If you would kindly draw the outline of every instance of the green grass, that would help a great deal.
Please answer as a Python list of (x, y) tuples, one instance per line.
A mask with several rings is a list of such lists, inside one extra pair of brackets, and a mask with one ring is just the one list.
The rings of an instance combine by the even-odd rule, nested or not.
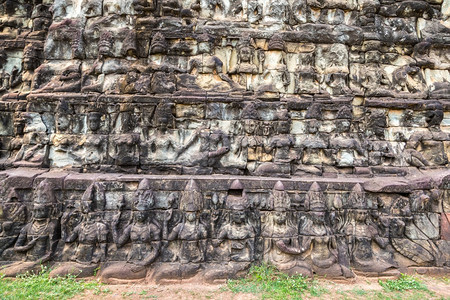
[(264, 264), (259, 266), (253, 266), (250, 270), (246, 278), (235, 280), (229, 280), (227, 286), (233, 293), (247, 293), (260, 294), (263, 299), (302, 299), (302, 296), (306, 293), (312, 296), (320, 296), (328, 291), (314, 282), (300, 275), (296, 276), (289, 276), (277, 270), (275, 267)]
[(94, 290), (95, 293), (102, 293), (100, 282), (77, 280), (76, 276), (70, 275), (63, 277), (49, 278), (50, 270), (42, 266), (42, 270), (37, 274), (29, 274), (21, 275), (15, 278), (5, 278), (0, 275), (0, 299), (4, 300), (21, 299), (33, 300), (34, 299), (68, 299), (87, 290)]
[(400, 278), (392, 280), (388, 280), (384, 281), (379, 280), (379, 284), (382, 286), (385, 291), (389, 292), (396, 291), (417, 290), (428, 291), (428, 289), (426, 285), (419, 280), (413, 276), (402, 274), (401, 274)]

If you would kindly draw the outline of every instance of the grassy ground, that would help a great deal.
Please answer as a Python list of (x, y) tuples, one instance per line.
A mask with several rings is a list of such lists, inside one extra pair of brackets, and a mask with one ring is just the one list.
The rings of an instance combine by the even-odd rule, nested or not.
[(239, 299), (344, 299), (413, 299), (421, 300), (430, 299), (450, 299), (450, 280), (446, 277), (413, 276), (403, 275), (399, 279), (383, 280), (360, 277), (352, 281), (345, 281), (337, 282), (324, 279), (312, 280), (299, 276), (290, 277), (267, 265), (253, 267), (246, 278), (228, 281), (226, 285), (209, 285), (202, 283), (184, 283), (169, 285), (136, 284), (118, 285), (103, 285), (94, 280), (86, 281), (78, 280), (73, 276), (54, 278), (49, 278), (49, 270), (43, 269), (38, 275), (28, 274), (14, 279), (0, 278), (0, 299), (135, 299), (222, 299), (226, 300)]
[(378, 280), (378, 285), (371, 286), (373, 281), (368, 280), (362, 283), (355, 282), (352, 289), (345, 288), (341, 285), (325, 280), (317, 281), (298, 276), (289, 277), (279, 272), (274, 268), (266, 265), (253, 267), (246, 278), (234, 281), (229, 281), (226, 287), (235, 293), (246, 292), (257, 294), (263, 299), (309, 299), (313, 298), (326, 299), (370, 299), (450, 299), (450, 287), (447, 278), (443, 278), (443, 282), (446, 282), (447, 286), (448, 295), (441, 294), (429, 289), (427, 285), (417, 277), (402, 274), (400, 278), (388, 280)]
[(0, 299), (25, 299), (29, 300), (36, 299), (69, 299), (87, 290), (93, 290), (99, 294), (101, 291), (101, 285), (95, 281), (86, 281), (78, 280), (73, 276), (70, 275), (65, 277), (50, 278), (48, 269), (42, 267), (40, 274), (26, 274), (13, 279), (7, 278), (0, 276)]
[(319, 285), (317, 281), (312, 281), (302, 276), (289, 276), (276, 270), (275, 268), (265, 265), (252, 267), (247, 277), (239, 280), (229, 280), (226, 287), (234, 293), (238, 293), (242, 292), (247, 293), (257, 294), (261, 295), (262, 299), (272, 299), (276, 300), (291, 299), (301, 299), (306, 295), (318, 297), (327, 292), (325, 288)]

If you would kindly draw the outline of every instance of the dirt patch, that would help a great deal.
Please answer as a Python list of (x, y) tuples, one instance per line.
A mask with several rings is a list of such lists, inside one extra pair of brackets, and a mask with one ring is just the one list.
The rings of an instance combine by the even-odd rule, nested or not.
[[(167, 299), (171, 300), (182, 299), (197, 299), (232, 300), (244, 300), (261, 299), (260, 295), (244, 293), (231, 293), (225, 284), (216, 285), (196, 283), (183, 283), (179, 284), (155, 285), (157, 284), (132, 284), (104, 285), (98, 290), (94, 290), (88, 291), (74, 298), (78, 300), (83, 299)], [(412, 291), (390, 292), (385, 292), (378, 282), (378, 278), (368, 277), (358, 277), (355, 279), (347, 281), (335, 281), (324, 279), (317, 279), (318, 285), (323, 291), (319, 297), (315, 297), (307, 294), (302, 295), (303, 299), (407, 299), (450, 299), (450, 279), (442, 277), (416, 276), (428, 286), (429, 291)]]
[(143, 284), (133, 284), (105, 285), (100, 289), (102, 290), (88, 291), (83, 294), (76, 297), (74, 299), (144, 299), (166, 299), (170, 300), (183, 299), (197, 299), (232, 300), (246, 300), (259, 299), (258, 295), (239, 293), (241, 294), (235, 294), (227, 290), (226, 285), (215, 285), (191, 283), (185, 283), (181, 284), (169, 284), (165, 285)]

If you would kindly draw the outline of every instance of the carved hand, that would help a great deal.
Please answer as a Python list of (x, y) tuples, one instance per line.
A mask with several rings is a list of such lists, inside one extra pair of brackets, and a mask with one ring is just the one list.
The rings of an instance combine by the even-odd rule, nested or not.
[(170, 220), (172, 216), (173, 212), (173, 210), (171, 209), (169, 209), (165, 211), (164, 214), (164, 221), (166, 222)]
[(141, 264), (135, 264), (137, 265), (133, 265), (131, 268), (131, 271), (135, 273), (142, 271), (144, 268), (145, 270), (145, 266), (139, 265)]
[(117, 227), (120, 221), (121, 214), (120, 210), (116, 215), (113, 216), (111, 223), (113, 227)]

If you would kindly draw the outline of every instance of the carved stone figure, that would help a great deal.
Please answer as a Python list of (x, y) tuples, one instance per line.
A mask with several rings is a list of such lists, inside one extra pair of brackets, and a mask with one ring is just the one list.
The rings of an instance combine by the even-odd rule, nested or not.
[[(187, 184), (180, 198), (180, 207), (184, 215), (181, 222), (174, 227), (169, 234), (167, 223), (164, 227), (164, 239), (171, 243), (176, 244), (178, 252), (176, 255), (176, 262), (167, 264), (162, 264), (160, 268), (155, 271), (153, 278), (158, 282), (165, 280), (177, 280), (180, 278), (187, 279), (196, 275), (201, 266), (200, 263), (204, 261), (206, 257), (207, 229), (200, 219), (200, 214), (203, 207), (203, 196), (195, 181), (191, 179)], [(170, 218), (171, 214), (170, 210), (167, 218)], [(169, 220), (165, 219), (166, 223)]]
[(183, 154), (190, 147), (196, 142), (200, 142), (200, 148), (196, 154), (192, 155), (192, 159), (190, 161), (189, 166), (212, 167), (220, 167), (220, 161), (223, 156), (230, 151), (230, 142), (227, 134), (220, 130), (211, 130), (204, 127), (200, 127), (195, 131), (189, 139), (188, 142), (179, 149), (177, 157)]
[(187, 72), (191, 74), (196, 76), (195, 81), (196, 85), (202, 89), (208, 90), (223, 91), (227, 91), (235, 89), (236, 85), (223, 71), (223, 63), (217, 56), (209, 55), (203, 55), (202, 57), (194, 58), (189, 61)]
[(408, 65), (399, 68), (393, 72), (392, 76), (393, 76), (392, 82), (395, 89), (397, 93), (405, 95), (404, 91), (405, 92), (412, 94), (411, 97), (415, 94), (421, 95), (423, 90), (425, 90), (423, 77), (420, 68), (414, 65)]
[(79, 144), (81, 153), (85, 152), (84, 153), (82, 163), (85, 167), (91, 167), (95, 168), (95, 166), (101, 165), (107, 162), (107, 157), (108, 136), (100, 134), (104, 123), (101, 118), (104, 118), (104, 114), (98, 111), (94, 108), (92, 108), (93, 111), (89, 112), (87, 116), (87, 131), (91, 133), (86, 139), (82, 140)]
[(140, 155), (145, 156), (140, 159), (151, 164), (155, 164), (162, 163), (173, 160), (180, 148), (179, 142), (173, 129), (174, 125), (174, 118), (172, 111), (173, 104), (165, 102), (160, 102), (155, 110), (154, 117), (155, 129), (151, 130), (147, 133), (148, 137), (145, 142), (141, 144), (145, 150), (145, 152)]
[(40, 115), (24, 113), (19, 115), (15, 121), (18, 132), (21, 132), (19, 136), (12, 140), (9, 146), (11, 150), (19, 150), (13, 152), (14, 154), (12, 158), (12, 164), (16, 166), (30, 166), (39, 167), (48, 165), (48, 138), (46, 134), (46, 127), (43, 123)]
[(350, 277), (354, 276), (348, 268), (338, 263), (338, 256), (336, 238), (333, 234), (331, 229), (326, 220), (326, 205), (324, 195), (318, 183), (314, 182), (311, 186), (306, 196), (305, 205), (311, 211), (300, 221), (299, 232), (301, 239), (301, 247), (305, 249), (306, 259), (311, 267), (311, 271), (315, 274), (321, 276), (325, 274), (329, 277), (339, 277), (341, 276)]
[(80, 65), (76, 64), (67, 67), (63, 69), (61, 74), (51, 79), (52, 80), (41, 88), (35, 91), (36, 93), (57, 92), (79, 92), (81, 88), (81, 82)]
[(273, 158), (273, 162), (269, 163), (263, 163), (256, 169), (255, 174), (290, 174), (290, 164), (293, 159), (291, 152), (291, 148), (294, 144), (294, 141), (292, 137), (289, 133), (291, 124), (290, 118), (286, 110), (280, 110), (277, 114), (277, 135), (274, 135), (264, 147), (265, 151), (268, 153), (272, 152)]
[(43, 180), (37, 188), (34, 196), (33, 203), (32, 217), (30, 222), (22, 228), (13, 249), (16, 253), (24, 253), (23, 260), (7, 265), (0, 269), (1, 273), (8, 277), (12, 277), (26, 272), (39, 271), (42, 265), (50, 261), (53, 257), (59, 237), (59, 226), (57, 202), (54, 193), (53, 186), (48, 180)]
[(308, 265), (302, 260), (301, 255), (306, 249), (302, 248), (300, 244), (297, 226), (293, 222), (293, 217), (290, 210), (291, 201), (289, 196), (286, 191), (282, 182), (277, 181), (273, 189), (269, 198), (269, 207), (272, 211), (268, 217), (268, 219), (262, 229), (261, 235), (264, 239), (264, 248), (263, 259), (266, 263), (274, 265), (279, 270), (285, 272), (290, 275), (298, 275), (311, 276), (312, 274)]
[(146, 179), (142, 179), (134, 196), (133, 209), (133, 216), (129, 223), (124, 227), (122, 232), (119, 231), (119, 223), (122, 212), (121, 211), (113, 218), (112, 225), (112, 230), (114, 241), (119, 248), (129, 244), (127, 255), (126, 262), (116, 262), (108, 265), (101, 271), (100, 275), (101, 281), (111, 283), (129, 280), (144, 279), (148, 273), (148, 268), (156, 259), (160, 253), (161, 239), (161, 227), (156, 221), (151, 219), (150, 210), (153, 206), (155, 202), (153, 192), (150, 188), (150, 182)]
[(259, 134), (259, 118), (256, 103), (250, 102), (244, 107), (241, 118), (243, 119), (244, 125), (243, 124), (245, 136), (242, 137), (240, 144), (237, 150), (237, 155), (242, 157), (246, 164), (245, 168), (251, 172), (255, 170), (257, 162), (263, 159), (263, 138), (257, 134)]
[(261, 91), (282, 92), (287, 92), (289, 86), (291, 82), (291, 80), (286, 63), (287, 58), (285, 50), (286, 46), (282, 36), (279, 34), (274, 34), (271, 38), (268, 43), (268, 51), (264, 54), (263, 65), (264, 71), (261, 77), (263, 82), (261, 87), (257, 88)]
[(25, 204), (23, 203), (23, 199), (19, 195), (16, 189), (10, 189), (4, 196), (3, 200), (0, 204), (0, 240), (1, 244), (0, 249), (0, 259), (4, 251), (9, 248), (14, 246), (14, 242), (15, 242), (22, 228), (26, 223), (27, 212)]
[(64, 53), (62, 52), (60, 47), (67, 47), (67, 49), (70, 49), (70, 58), (78, 58), (80, 59), (84, 57), (84, 47), (82, 34), (83, 28), (80, 20), (74, 19), (66, 19), (61, 22), (52, 24), (49, 29), (49, 36), (46, 42), (45, 49), (44, 47), (45, 56), (49, 58), (64, 58)]
[(380, 236), (377, 229), (374, 224), (370, 224), (368, 219), (369, 215), (365, 194), (360, 184), (356, 184), (350, 195), (349, 199), (356, 210), (353, 211), (353, 219), (346, 229), (347, 239), (349, 239), (349, 244), (352, 268), (356, 271), (360, 271), (366, 274), (373, 274), (377, 276), (384, 275), (394, 275), (399, 272), (396, 270), (393, 271), (389, 270), (395, 267), (392, 263), (387, 262), (382, 256), (374, 251), (373, 243), (377, 243), (382, 250), (387, 248), (388, 244), (387, 241)]
[[(22, 68), (15, 67), (11, 70), (11, 74), (3, 72), (5, 76), (9, 76), (9, 80), (7, 82), (6, 77), (2, 78), (3, 86), (9, 85), (11, 92), (3, 97), (10, 98), (15, 98), (17, 95), (17, 93), (29, 93), (31, 90), (31, 82), (32, 84), (34, 70), (39, 67), (42, 49), (39, 49), (37, 43), (27, 43), (23, 49), (23, 53)], [(0, 52), (0, 70), (2, 67), (2, 60), (1, 56), (4, 55), (6, 60), (6, 54)]]
[(226, 265), (222, 265), (218, 266), (212, 265), (206, 270), (204, 276), (206, 280), (211, 281), (235, 277), (249, 266), (249, 264), (255, 260), (255, 243), (256, 231), (253, 225), (249, 222), (248, 213), (250, 206), (246, 193), (242, 184), (238, 179), (231, 184), (225, 204), (228, 210), (229, 218), (228, 222), (224, 223), (222, 227), (218, 229), (217, 238), (213, 240), (213, 244), (216, 248), (222, 246), (221, 250), (223, 254), (222, 259), (225, 262), (230, 262)]
[[(67, 263), (51, 272), (53, 276), (72, 274), (79, 276), (92, 276), (99, 263), (105, 261), (107, 250), (107, 244), (108, 226), (101, 221), (102, 217), (102, 213), (105, 203), (105, 193), (103, 187), (97, 183), (92, 183), (85, 191), (81, 200), (80, 208), (82, 217), (81, 222), (72, 229), (70, 233), (65, 233), (65, 243), (70, 245), (64, 248), (63, 252), (63, 256), (67, 255), (71, 251), (73, 255), (69, 258), (73, 263)], [(75, 246), (73, 250), (72, 244)]]

